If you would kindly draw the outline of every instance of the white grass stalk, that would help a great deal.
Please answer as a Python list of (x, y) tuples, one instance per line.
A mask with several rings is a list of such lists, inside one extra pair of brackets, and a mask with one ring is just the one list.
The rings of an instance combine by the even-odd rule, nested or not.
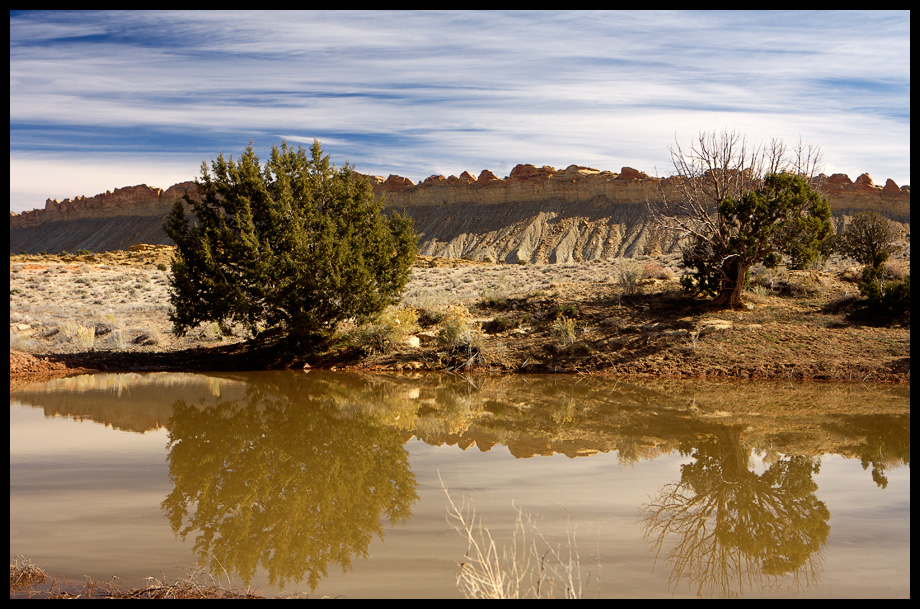
[(489, 599), (524, 598), (552, 598), (558, 596), (571, 599), (582, 598), (584, 588), (579, 555), (573, 532), (569, 534), (565, 547), (551, 544), (539, 530), (531, 516), (516, 507), (517, 517), (510, 545), (499, 549), (489, 530), (484, 526), (472, 507), (464, 502), (459, 505), (452, 498), (442, 480), (442, 487), (448, 500), (448, 521), (467, 540), (468, 546), (457, 580), (457, 585), (466, 598)]

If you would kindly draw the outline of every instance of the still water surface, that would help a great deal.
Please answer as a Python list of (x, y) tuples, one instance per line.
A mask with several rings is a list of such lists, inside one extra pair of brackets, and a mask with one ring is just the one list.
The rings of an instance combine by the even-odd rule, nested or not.
[(530, 516), (552, 548), (577, 550), (585, 597), (681, 597), (910, 597), (910, 387), (759, 383), (633, 382), (562, 376), (408, 376), (265, 372), (244, 374), (94, 374), (10, 388), (10, 555), (24, 555), (56, 576), (72, 579), (120, 577), (127, 586), (143, 586), (146, 577), (178, 579), (194, 564), (271, 596), (285, 591), (349, 597), (458, 597), (456, 579), (468, 545), (447, 520), (448, 497), (471, 506), (500, 546), (511, 542), (519, 510)]

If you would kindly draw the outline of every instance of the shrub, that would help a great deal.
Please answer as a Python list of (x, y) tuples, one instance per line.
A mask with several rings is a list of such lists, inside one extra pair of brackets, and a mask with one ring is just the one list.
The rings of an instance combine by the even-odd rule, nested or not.
[(78, 332), (81, 327), (78, 323), (72, 320), (68, 319), (60, 324), (59, 329), (66, 339), (71, 340), (75, 338)]
[(127, 346), (128, 342), (127, 338), (123, 329), (115, 329), (112, 336), (115, 347), (118, 350), (124, 350)]
[(765, 291), (773, 292), (777, 287), (780, 279), (780, 274), (775, 268), (771, 268), (763, 265), (757, 265), (749, 271), (748, 282), (748, 288), (752, 291), (758, 287)]
[(616, 278), (617, 284), (624, 293), (631, 296), (641, 293), (642, 289), (643, 269), (637, 262), (630, 260), (623, 260), (619, 266)]
[(557, 307), (556, 314), (556, 319), (561, 317), (578, 318), (578, 311), (576, 305), (561, 305)]
[(398, 307), (392, 306), (385, 309), (378, 318), (373, 321), (360, 325), (351, 334), (353, 344), (364, 350), (381, 353), (387, 353), (411, 336), (419, 331), (419, 322), (418, 311), (411, 307)]
[(562, 315), (553, 322), (552, 333), (556, 340), (560, 342), (563, 346), (568, 347), (574, 344), (577, 340), (576, 327), (576, 320)]
[(909, 275), (910, 271), (909, 265), (902, 260), (888, 260), (883, 266), (886, 279), (890, 279), (898, 281), (902, 281)]
[(674, 274), (672, 270), (652, 260), (647, 260), (641, 264), (641, 277), (644, 279), (669, 280), (674, 279)]
[(95, 328), (91, 326), (89, 327), (80, 326), (76, 333), (76, 343), (83, 351), (90, 351), (93, 349), (95, 340)]
[(443, 316), (438, 325), (439, 329), (437, 337), (439, 346), (450, 351), (464, 351), (470, 355), (480, 350), (482, 345), (482, 335), (481, 328), (474, 321), (469, 311), (466, 307), (458, 305), (449, 305), (443, 312)]
[(853, 215), (840, 240), (840, 250), (847, 256), (869, 266), (878, 267), (885, 263), (893, 253), (901, 249), (894, 244), (898, 237), (898, 232), (887, 219), (876, 212), (860, 212)]
[(491, 334), (500, 333), (519, 326), (520, 325), (504, 316), (497, 316), (483, 326), (483, 330)]
[(864, 273), (864, 279), (859, 285), (860, 292), (865, 300), (864, 316), (881, 321), (893, 321), (899, 319), (909, 324), (910, 318), (910, 276), (908, 275), (901, 281), (885, 281), (877, 279), (872, 272), (871, 267), (866, 267), (867, 272)]
[(10, 349), (14, 349), (26, 351), (31, 351), (36, 348), (37, 344), (36, 341), (29, 336), (20, 332), (11, 325), (9, 330), (10, 338)]

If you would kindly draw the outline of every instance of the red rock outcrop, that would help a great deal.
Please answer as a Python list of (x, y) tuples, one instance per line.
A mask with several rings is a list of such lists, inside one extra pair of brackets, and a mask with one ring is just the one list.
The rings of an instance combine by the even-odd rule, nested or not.
[[(656, 178), (634, 168), (624, 167), (617, 173), (581, 166), (571, 165), (561, 172), (550, 166), (538, 167), (534, 165), (521, 164), (514, 167), (507, 178), (501, 179), (489, 170), (483, 170), (475, 180), (469, 171), (458, 176), (432, 176), (416, 185), (406, 178), (391, 175), (377, 191), (386, 197), (386, 205), (397, 208), (431, 205), (493, 205), (520, 202), (579, 201), (592, 200), (598, 203), (631, 203), (642, 205), (672, 188), (670, 178)], [(898, 187), (894, 180), (887, 180), (884, 187), (876, 186), (868, 174), (863, 174), (854, 181), (844, 174), (822, 175), (815, 178), (815, 184), (828, 199), (835, 213), (871, 210), (902, 219), (910, 218), (910, 186)]]
[[(503, 180), (487, 169), (477, 176), (467, 170), (459, 176), (434, 175), (417, 184), (402, 176), (367, 176), (387, 208), (404, 210), (415, 218), (425, 255), (470, 255), (504, 260), (561, 261), (627, 255), (668, 250), (674, 247), (650, 225), (645, 204), (673, 188), (671, 178), (656, 178), (627, 166), (617, 173), (573, 164), (558, 172), (554, 167), (520, 164)], [(95, 196), (47, 202), (44, 209), (10, 215), (11, 251), (39, 251), (123, 249), (134, 243), (169, 243), (161, 226), (177, 197), (195, 190), (194, 182), (183, 182), (164, 191), (144, 185), (122, 188)], [(836, 217), (866, 210), (877, 211), (909, 227), (910, 215), (910, 189), (887, 180), (884, 187), (876, 185), (866, 173), (853, 180), (842, 174), (817, 176), (815, 185), (828, 199)]]
[(177, 184), (165, 190), (150, 187), (145, 184), (135, 186), (120, 188), (90, 197), (80, 196), (63, 200), (47, 199), (44, 208), (11, 215), (11, 228), (21, 228), (55, 221), (107, 218), (126, 216), (163, 216), (169, 212), (177, 198), (196, 191), (195, 183), (191, 181)]
[(853, 182), (844, 174), (835, 174), (831, 176), (819, 175), (814, 181), (817, 188), (828, 200), (834, 213), (839, 214), (852, 213), (860, 211), (875, 211), (887, 216), (901, 220), (909, 220), (910, 212), (910, 185), (900, 187), (892, 180), (888, 178), (884, 187), (875, 185), (871, 177), (864, 173)]

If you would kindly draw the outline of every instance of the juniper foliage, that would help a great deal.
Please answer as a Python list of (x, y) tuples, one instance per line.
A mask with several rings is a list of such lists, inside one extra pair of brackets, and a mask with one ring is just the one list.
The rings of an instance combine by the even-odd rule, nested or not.
[(349, 318), (364, 320), (377, 316), (386, 306), (397, 303), (417, 253), (417, 240), (411, 219), (396, 213), (386, 216), (367, 179), (354, 172), (351, 166), (335, 167), (315, 139), (310, 151), (284, 143), (273, 147), (270, 157), (263, 167), (250, 144), (237, 161), (222, 154), (209, 167), (203, 162), (196, 197), (185, 196), (177, 201), (163, 228), (178, 246), (171, 267), (171, 320), (177, 336), (204, 322), (216, 322), (224, 333), (233, 325), (243, 326), (252, 338), (283, 338), (295, 349), (312, 349), (330, 336), (339, 322)]

